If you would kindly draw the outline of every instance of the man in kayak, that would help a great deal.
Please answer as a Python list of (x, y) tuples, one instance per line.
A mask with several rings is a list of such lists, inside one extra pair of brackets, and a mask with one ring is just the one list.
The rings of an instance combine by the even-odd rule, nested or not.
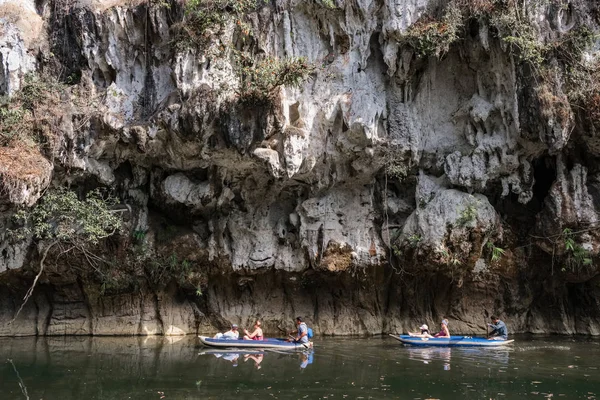
[(444, 317), (441, 322), (441, 331), (434, 335), (434, 337), (445, 337), (450, 338), (450, 333), (448, 327), (448, 320)]
[(235, 324), (233, 324), (230, 330), (224, 333), (217, 333), (213, 338), (217, 339), (238, 340), (239, 338), (238, 326)]
[(508, 333), (507, 328), (505, 323), (495, 316), (491, 316), (491, 321), (492, 319), (493, 324), (489, 324), (487, 325), (493, 329), (488, 338), (490, 340), (508, 340)]
[(308, 335), (308, 329), (307, 325), (303, 321), (301, 317), (297, 317), (296, 320), (296, 324), (298, 328), (296, 331), (290, 332), (290, 334), (296, 334), (296, 337), (293, 338), (293, 340), (291, 338), (287, 340), (289, 341), (293, 341), (298, 343), (307, 343), (309, 342)]

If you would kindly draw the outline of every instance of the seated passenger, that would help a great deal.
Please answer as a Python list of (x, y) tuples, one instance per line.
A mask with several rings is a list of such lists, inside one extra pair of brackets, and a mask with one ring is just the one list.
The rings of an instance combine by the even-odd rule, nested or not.
[(245, 328), (244, 330), (245, 336), (242, 338), (245, 340), (263, 340), (263, 332), (261, 328), (260, 329), (261, 323), (258, 319), (254, 325), (254, 331), (250, 334)]
[(450, 333), (448, 327), (448, 320), (444, 318), (441, 323), (441, 331), (437, 333), (434, 337), (444, 337), (450, 338)]
[(416, 333), (408, 332), (408, 335), (412, 337), (431, 338), (434, 336), (430, 335), (428, 327), (426, 324), (423, 324), (423, 325), (419, 327), (420, 331), (420, 335), (419, 333)]
[(239, 338), (238, 326), (235, 324), (233, 324), (230, 330), (224, 333), (217, 333), (213, 338), (217, 339), (238, 340)]

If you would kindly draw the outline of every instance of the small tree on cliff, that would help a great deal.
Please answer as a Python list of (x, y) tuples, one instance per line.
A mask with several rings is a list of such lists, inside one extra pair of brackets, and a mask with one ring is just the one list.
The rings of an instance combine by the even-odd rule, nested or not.
[(98, 258), (89, 252), (87, 247), (97, 243), (119, 231), (121, 227), (121, 217), (111, 208), (117, 204), (116, 198), (109, 196), (103, 196), (99, 190), (94, 190), (81, 200), (77, 197), (76, 193), (65, 188), (61, 188), (49, 192), (31, 209), (23, 209), (17, 212), (14, 217), (19, 227), (11, 231), (14, 237), (21, 240), (31, 237), (37, 244), (40, 255), (39, 270), (30, 288), (27, 292), (20, 307), (11, 322), (15, 320), (32, 294), (35, 287), (44, 269), (44, 263), (49, 252), (55, 245), (64, 244), (68, 247), (64, 252), (73, 251), (79, 251), (92, 265), (91, 258)]

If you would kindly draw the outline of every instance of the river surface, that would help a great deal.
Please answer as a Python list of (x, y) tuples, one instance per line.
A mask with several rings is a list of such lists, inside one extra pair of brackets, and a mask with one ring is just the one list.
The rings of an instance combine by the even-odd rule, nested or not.
[(600, 340), (583, 338), (519, 337), (514, 345), (507, 349), (431, 348), (406, 347), (391, 338), (330, 339), (316, 338), (313, 353), (247, 352), (221, 352), (201, 347), (194, 337), (171, 339), (159, 337), (133, 338), (0, 338), (0, 399), (62, 400), (129, 399), (226, 399), (230, 398), (295, 399), (515, 399), (532, 398), (596, 399), (600, 394)]

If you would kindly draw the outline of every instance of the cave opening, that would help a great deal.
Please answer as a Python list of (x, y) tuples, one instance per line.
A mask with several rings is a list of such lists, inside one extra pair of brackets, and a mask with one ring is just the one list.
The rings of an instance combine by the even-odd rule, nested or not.
[(554, 157), (546, 156), (532, 161), (532, 164), (534, 172), (534, 176), (535, 182), (533, 188), (533, 197), (530, 205), (538, 211), (542, 209), (544, 201), (557, 177), (556, 170), (556, 162)]

